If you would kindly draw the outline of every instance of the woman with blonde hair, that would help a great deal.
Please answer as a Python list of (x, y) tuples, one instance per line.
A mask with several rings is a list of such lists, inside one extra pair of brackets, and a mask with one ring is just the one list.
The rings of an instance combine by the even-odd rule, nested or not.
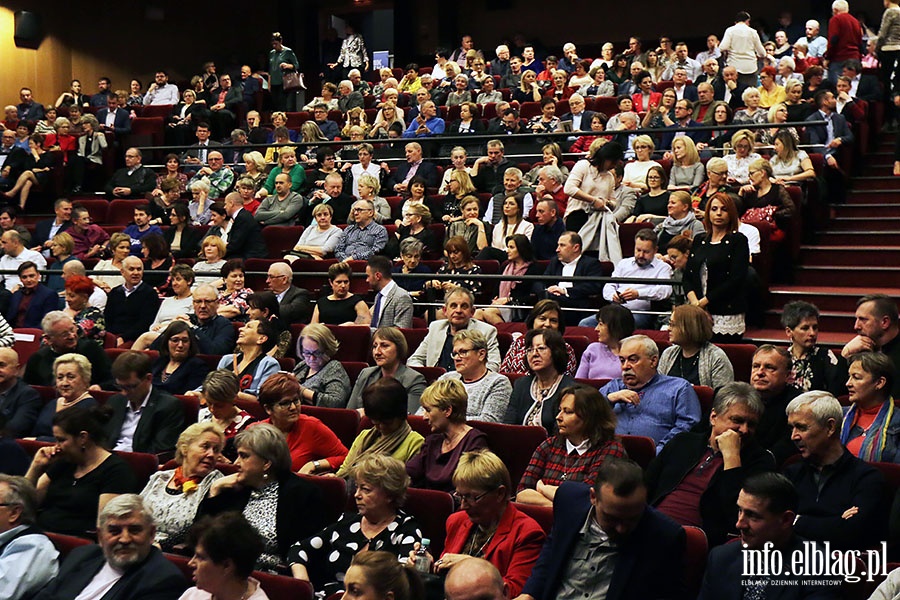
[(262, 187), (266, 180), (267, 176), (266, 172), (267, 168), (267, 164), (262, 153), (256, 150), (254, 150), (241, 155), (245, 165), (245, 172), (242, 177), (251, 179), (254, 184), (255, 191), (257, 191)]
[[(296, 355), (302, 359), (292, 372), (300, 384), (299, 397), (304, 404), (334, 408), (345, 408), (350, 396), (351, 386), (348, 374), (340, 362), (334, 359), (339, 347), (339, 343), (329, 328), (321, 323), (312, 323), (303, 329), (298, 339)], [(361, 299), (363, 305), (362, 309), (369, 313)]]
[(267, 177), (265, 182), (256, 195), (260, 198), (265, 198), (271, 195), (275, 192), (275, 181), (278, 174), (286, 174), (290, 177), (291, 183), (291, 192), (298, 192), (302, 189), (306, 182), (306, 176), (304, 167), (298, 162), (295, 148), (290, 146), (278, 148), (278, 163), (276, 167), (272, 168)]
[(451, 159), (454, 163), (454, 168), (445, 171), (446, 191), (443, 201), (442, 210), (442, 221), (446, 225), (462, 219), (462, 201), (467, 197), (476, 194), (476, 189), (470, 175), (470, 169), (457, 167), (456, 164), (465, 165), (465, 150), (461, 147), (455, 147), (451, 153)]
[(563, 163), (563, 158), (560, 146), (555, 142), (546, 143), (542, 148), (542, 160), (534, 164), (531, 170), (523, 176), (523, 181), (529, 185), (535, 185), (538, 180), (539, 170), (546, 166), (553, 166), (558, 168), (565, 179), (570, 174), (568, 169)]
[(623, 184), (629, 187), (638, 189), (639, 193), (646, 192), (648, 188), (646, 182), (646, 176), (651, 167), (660, 167), (659, 163), (651, 158), (655, 148), (655, 144), (652, 137), (645, 134), (636, 136), (632, 142), (632, 150), (634, 151), (635, 159), (625, 165), (624, 172)]
[(413, 238), (419, 240), (423, 245), (428, 256), (438, 256), (440, 252), (439, 246), (436, 238), (433, 232), (429, 228), (432, 222), (432, 215), (429, 207), (423, 204), (412, 204), (404, 209), (402, 224), (397, 228), (396, 236), (401, 243), (404, 239)]
[[(375, 220), (379, 223), (389, 223), (391, 218), (391, 208), (387, 200), (379, 195), (381, 187), (379, 179), (371, 174), (367, 172), (361, 174), (356, 182), (358, 190), (357, 197), (362, 200), (367, 200), (373, 203), (375, 210)], [(369, 146), (367, 143), (362, 146)], [(359, 153), (362, 155), (362, 148)]]
[[(94, 270), (98, 272), (110, 272), (121, 273), (122, 261), (130, 255), (131, 251), (131, 237), (121, 232), (116, 232), (111, 235), (108, 247), (112, 254), (111, 258), (101, 260), (95, 265)], [(113, 288), (125, 283), (124, 277), (119, 274), (111, 274), (93, 275), (91, 280), (107, 293)]]
[(816, 177), (815, 172), (811, 159), (806, 151), (799, 148), (794, 134), (786, 130), (782, 130), (775, 134), (773, 141), (773, 148), (774, 152), (770, 160), (775, 182), (783, 185), (789, 183), (802, 184)]
[(192, 197), (192, 201), (188, 204), (192, 224), (196, 226), (208, 224), (211, 218), (210, 208), (214, 201), (209, 198), (209, 194), (211, 187), (209, 179), (205, 176), (190, 183), (189, 187)]
[(754, 161), (760, 158), (759, 154), (753, 151), (755, 143), (755, 135), (750, 129), (740, 129), (732, 135), (731, 142), (732, 153), (726, 154), (724, 158), (728, 168), (727, 180), (730, 185), (738, 184), (745, 185), (749, 183), (750, 179), (749, 174), (750, 164)]
[(379, 71), (380, 82), (375, 84), (372, 90), (372, 94), (378, 98), (382, 95), (387, 88), (386, 84), (387, 80), (393, 77), (393, 73), (391, 69), (383, 66)]
[(672, 164), (669, 175), (668, 191), (675, 191), (680, 190), (691, 191), (698, 188), (705, 181), (706, 172), (694, 142), (689, 136), (682, 136), (675, 138), (672, 142)]
[(398, 108), (393, 101), (389, 101), (382, 104), (375, 117), (370, 133), (370, 137), (379, 139), (388, 137), (388, 131), (393, 123), (399, 123), (405, 131), (406, 126), (402, 109)]

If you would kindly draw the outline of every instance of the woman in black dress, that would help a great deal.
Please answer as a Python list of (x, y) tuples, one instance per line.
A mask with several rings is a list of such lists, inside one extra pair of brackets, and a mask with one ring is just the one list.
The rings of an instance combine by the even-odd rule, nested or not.
[(209, 369), (205, 361), (197, 357), (199, 350), (198, 342), (193, 330), (188, 322), (180, 320), (174, 320), (160, 336), (157, 345), (159, 352), (159, 357), (152, 367), (153, 381), (153, 387), (174, 395), (182, 394), (200, 387)]
[(338, 325), (368, 325), (371, 321), (371, 315), (365, 302), (359, 295), (349, 293), (352, 270), (349, 264), (341, 262), (330, 266), (328, 272), (329, 281), (332, 291), (331, 295), (320, 295), (309, 324), (320, 323)]

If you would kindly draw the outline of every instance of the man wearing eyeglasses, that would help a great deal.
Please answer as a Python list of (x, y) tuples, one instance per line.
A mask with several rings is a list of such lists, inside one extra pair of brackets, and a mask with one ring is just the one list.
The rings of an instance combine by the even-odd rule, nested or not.
[[(197, 339), (198, 349), (201, 354), (222, 355), (227, 354), (233, 351), (236, 339), (236, 332), (229, 319), (217, 314), (218, 300), (218, 292), (211, 284), (199, 284), (192, 294), (193, 314), (186, 314), (178, 315), (175, 319), (189, 323)], [(158, 336), (150, 346), (152, 350), (160, 350), (162, 336)]]
[(116, 451), (141, 452), (156, 454), (174, 450), (178, 437), (184, 426), (184, 414), (179, 401), (172, 396), (153, 387), (152, 363), (148, 354), (136, 351), (129, 351), (120, 355), (113, 364), (112, 372), (117, 387), (122, 391), (108, 400), (107, 405), (112, 408), (113, 414), (106, 428), (106, 438)]
[(37, 493), (33, 484), (23, 477), (0, 474), (0, 572), (3, 576), (0, 580), (0, 596), (7, 600), (16, 600), (31, 598), (58, 574), (58, 552), (51, 541), (38, 529), (34, 527), (38, 505)]
[(201, 168), (190, 180), (188, 187), (195, 182), (200, 180), (204, 177), (208, 177), (210, 185), (209, 198), (213, 199), (221, 197), (233, 187), (235, 176), (233, 170), (224, 164), (224, 158), (222, 152), (217, 150), (213, 150), (208, 153), (208, 165)]
[(290, 324), (301, 322), (308, 323), (312, 313), (312, 309), (307, 291), (292, 284), (293, 273), (289, 265), (285, 263), (275, 263), (269, 267), (266, 280), (267, 288), (275, 294), (279, 302), (280, 317), (283, 322)]
[(347, 226), (339, 238), (335, 251), (335, 257), (342, 261), (359, 260), (366, 260), (383, 250), (388, 240), (387, 229), (374, 221), (374, 204), (367, 200), (360, 200), (354, 203), (351, 213), (353, 224)]
[(53, 363), (61, 355), (71, 353), (83, 355), (92, 365), (91, 382), (94, 386), (100, 385), (111, 381), (110, 368), (110, 360), (100, 346), (94, 341), (80, 336), (78, 328), (73, 319), (63, 311), (53, 311), (45, 315), (41, 323), (44, 345), (28, 358), (23, 378), (24, 382), (30, 385), (55, 386)]

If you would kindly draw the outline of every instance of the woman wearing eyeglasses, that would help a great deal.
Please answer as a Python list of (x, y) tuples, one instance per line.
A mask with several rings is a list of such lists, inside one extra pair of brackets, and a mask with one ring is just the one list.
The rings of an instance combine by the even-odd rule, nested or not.
[(333, 359), (340, 345), (328, 327), (318, 323), (306, 326), (302, 331), (297, 342), (297, 356), (303, 359), (294, 370), (294, 374), (301, 385), (300, 390), (300, 397), (303, 404), (321, 406), (332, 408), (345, 408), (350, 397), (351, 385), (348, 374), (340, 362)]
[(488, 345), (487, 338), (481, 331), (469, 329), (459, 331), (453, 338), (452, 355), (455, 370), (442, 375), (441, 379), (457, 379), (463, 383), (468, 396), (467, 419), (481, 421), (501, 423), (506, 412), (512, 390), (509, 379), (504, 375), (489, 370), (487, 365)]
[(190, 323), (182, 320), (177, 320), (170, 323), (166, 329), (160, 334), (159, 351), (159, 357), (152, 367), (154, 387), (171, 394), (183, 394), (200, 386), (209, 370), (205, 361), (197, 357), (199, 350), (198, 342)]
[[(536, 562), (545, 538), (543, 530), (535, 520), (518, 509), (510, 500), (510, 474), (500, 458), (487, 449), (463, 453), (453, 475), (454, 497), (461, 509), (447, 519), (444, 552), (434, 564), (433, 571), (446, 574), (450, 568), (471, 557), (483, 558), (495, 566), (501, 573), (509, 596), (514, 598), (520, 593)], [(412, 553), (408, 561), (415, 561)]]

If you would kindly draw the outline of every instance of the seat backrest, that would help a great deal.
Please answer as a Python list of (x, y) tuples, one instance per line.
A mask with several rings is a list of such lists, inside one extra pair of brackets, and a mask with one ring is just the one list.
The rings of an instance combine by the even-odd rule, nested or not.
[(73, 550), (78, 547), (91, 544), (90, 540), (84, 538), (56, 533), (47, 531), (45, 533), (60, 554), (61, 561)]
[(342, 361), (363, 362), (367, 363), (371, 344), (371, 329), (367, 326), (345, 326), (327, 325), (338, 341), (340, 345), (337, 353), (333, 358)]
[(553, 508), (549, 506), (542, 506), (530, 504), (526, 504), (514, 503), (517, 509), (534, 519), (542, 528), (545, 534), (549, 536), (553, 523)]
[(407, 492), (407, 497), (403, 507), (405, 511), (416, 518), (421, 527), (423, 536), (429, 538), (431, 542), (430, 546), (431, 552), (434, 556), (438, 556), (442, 553), (446, 534), (446, 520), (455, 510), (453, 499), (451, 495), (442, 491), (410, 488)]
[(362, 370), (369, 367), (369, 364), (365, 362), (349, 361), (341, 361), (341, 363), (347, 373), (350, 382), (355, 383), (358, 378)]
[(645, 469), (656, 456), (656, 444), (652, 438), (642, 436), (622, 435), (618, 437), (629, 457)]
[(414, 415), (408, 415), (407, 420), (413, 431), (414, 431), (425, 437), (433, 433), (429, 424), (422, 416)]
[(104, 199), (93, 199), (81, 198), (77, 200), (73, 200), (74, 205), (83, 207), (88, 210), (88, 212), (93, 222), (97, 224), (105, 224), (107, 221), (108, 207), (109, 209), (110, 202)]
[(754, 344), (717, 344), (725, 353), (728, 357), (733, 367), (734, 371), (735, 380), (750, 383), (752, 359), (757, 348)]
[(401, 328), (400, 330), (406, 340), (410, 356), (417, 350), (427, 335), (429, 329), (417, 329)]
[[(115, 453), (126, 461), (134, 474), (137, 481), (137, 490), (143, 489), (152, 474), (158, 471), (159, 463), (156, 455), (146, 453), (117, 451)], [(194, 422), (197, 421), (195, 416)]]
[(684, 562), (685, 568), (685, 582), (691, 597), (695, 597), (699, 593), (706, 565), (708, 552), (708, 542), (705, 534), (702, 529), (696, 527), (686, 526), (684, 528), (686, 535), (686, 541)]
[(441, 367), (409, 367), (412, 369), (422, 374), (425, 378), (428, 385), (430, 385), (447, 371)]
[(267, 226), (262, 229), (262, 233), (268, 252), (269, 257), (274, 258), (282, 257), (290, 251), (298, 241), (302, 232), (303, 228), (299, 226)]
[(330, 408), (314, 406), (303, 406), (301, 411), (305, 414), (317, 418), (330, 428), (346, 447), (349, 449), (357, 434), (359, 425), (360, 418), (358, 412), (350, 409)]
[(470, 421), (469, 425), (485, 433), (488, 439), (488, 446), (503, 461), (510, 473), (512, 488), (516, 488), (536, 448), (548, 437), (546, 432), (542, 427), (504, 424), (478, 421)]
[(714, 397), (714, 390), (707, 386), (702, 386), (694, 385), (693, 387), (698, 397), (701, 409), (702, 418), (708, 417), (712, 408)]
[(27, 364), (29, 357), (40, 349), (41, 341), (43, 333), (41, 329), (33, 328), (14, 328), (14, 348), (19, 358), (19, 364), (23, 366)]
[(115, 199), (110, 202), (106, 218), (107, 224), (116, 225), (126, 225), (133, 222), (134, 208), (144, 203), (144, 201), (138, 200)]
[(347, 506), (348, 502), (349, 494), (346, 481), (340, 478), (311, 475), (300, 475), (300, 477), (318, 487), (322, 493), (324, 502), (323, 506), (325, 521), (330, 524), (336, 522)]

